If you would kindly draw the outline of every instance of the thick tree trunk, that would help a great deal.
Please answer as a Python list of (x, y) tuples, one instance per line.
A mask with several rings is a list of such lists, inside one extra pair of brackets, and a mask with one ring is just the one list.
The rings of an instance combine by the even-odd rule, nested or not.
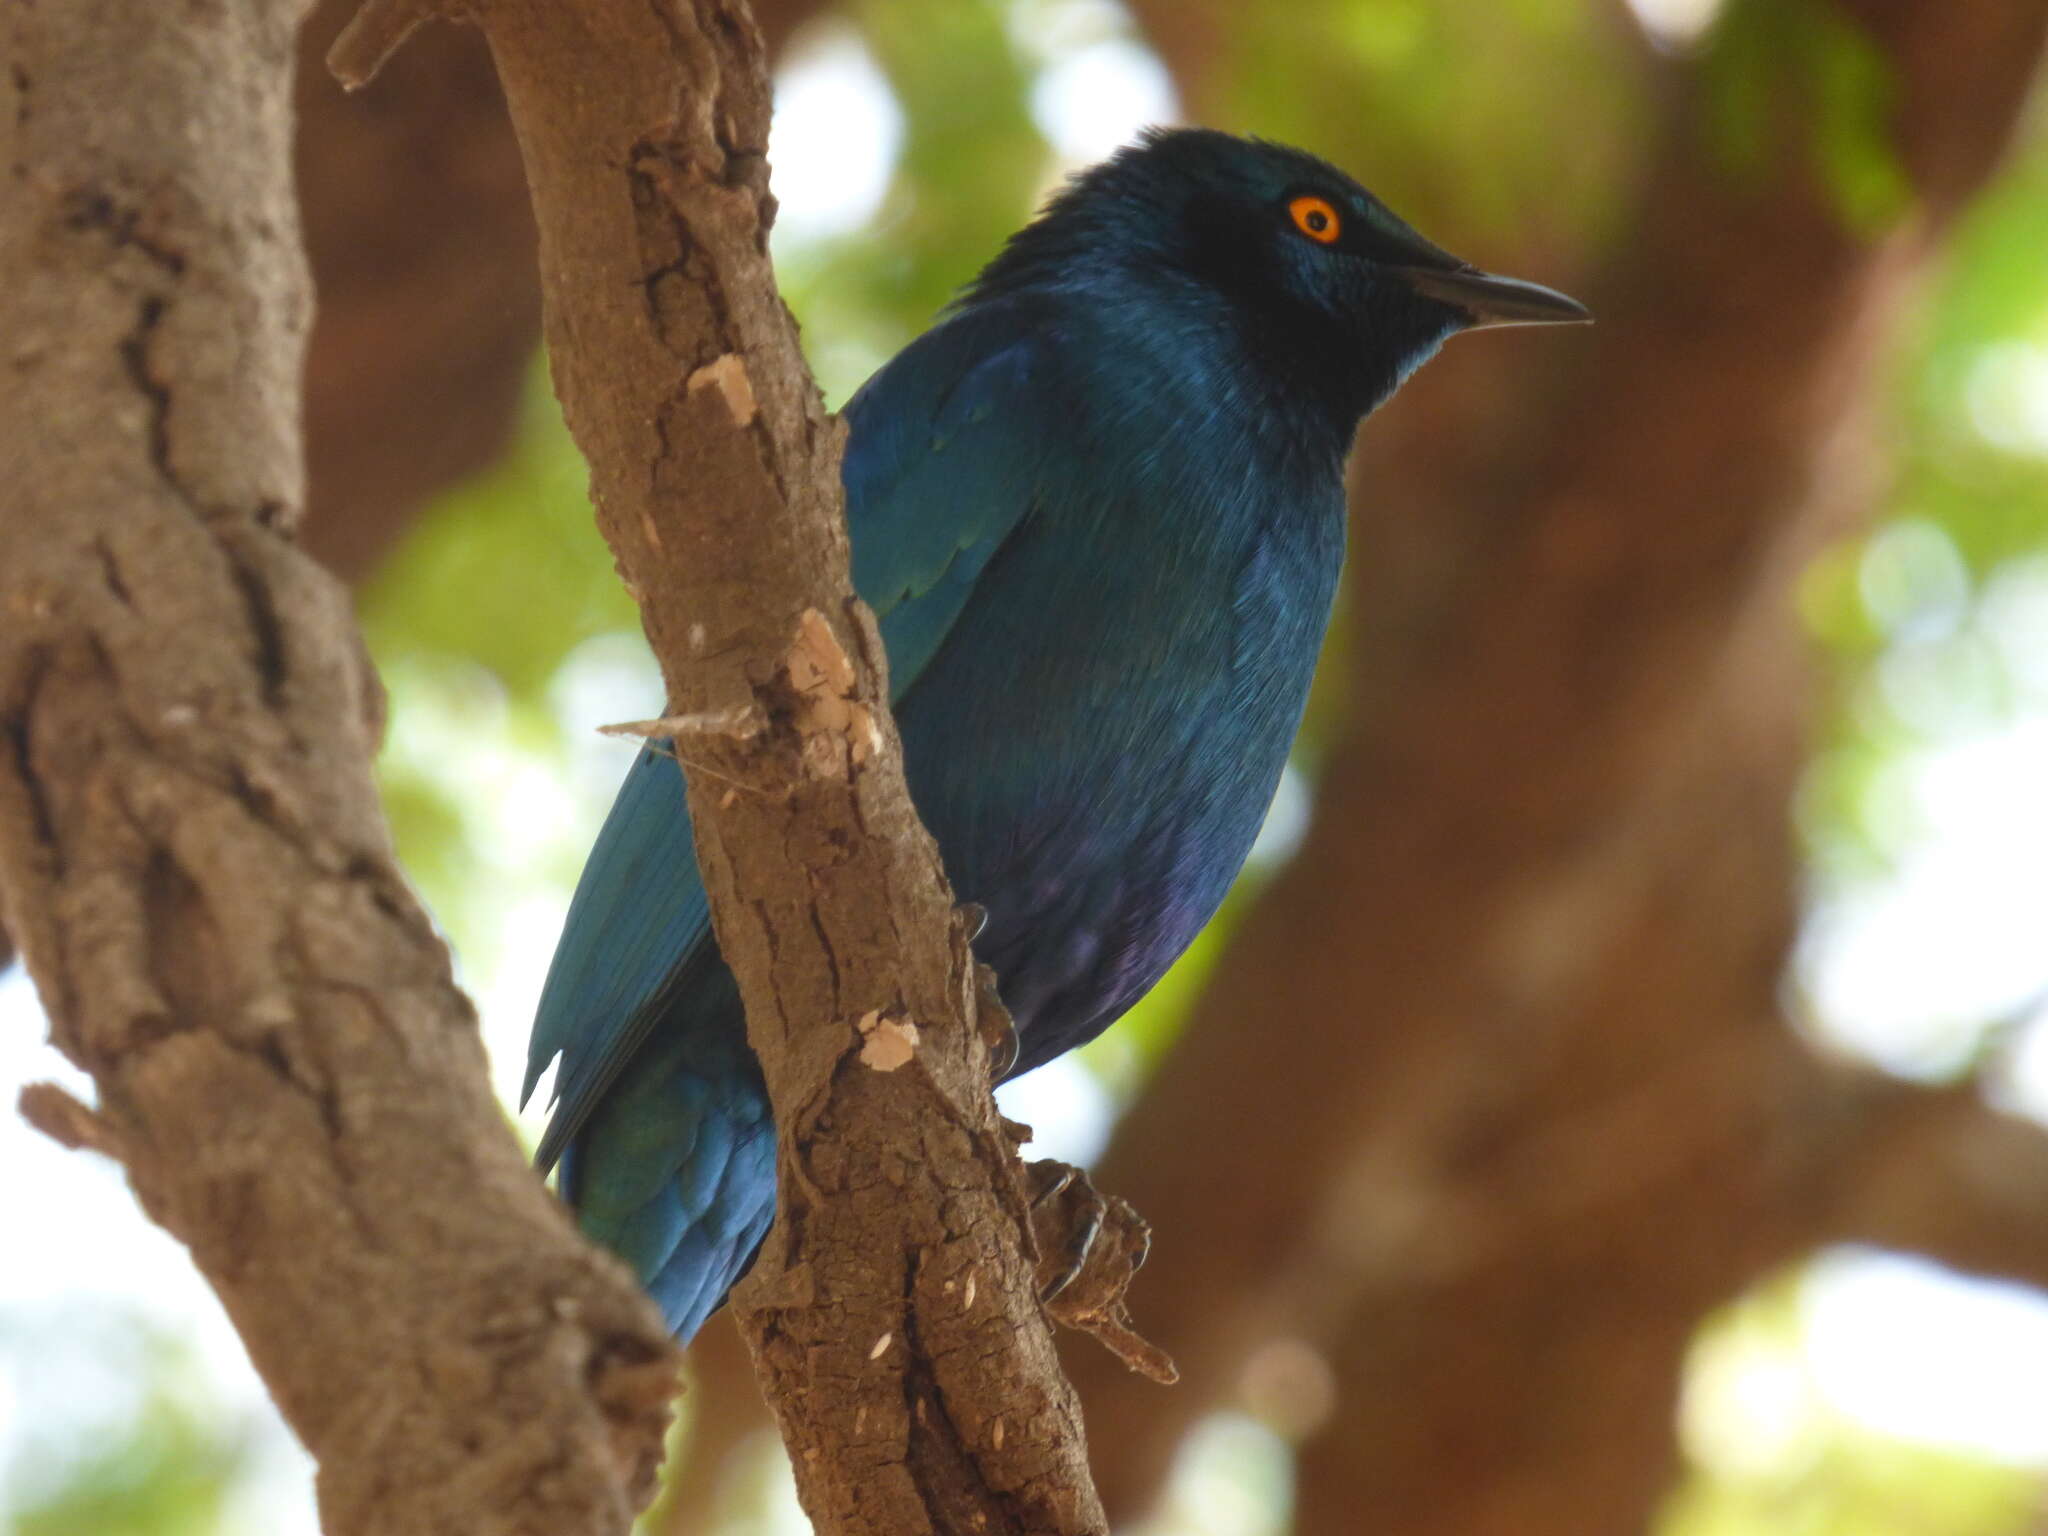
[[(1811, 175), (1803, 119), (1786, 122), (1778, 160), (1750, 182), (1723, 173), (1686, 91), (1677, 91), (1619, 262), (1592, 294), (1600, 322), (1587, 356), (1558, 375), (1523, 366), (1500, 391), (1471, 387), (1449, 358), (1367, 431), (1354, 595), (1359, 634), (1349, 735), (1331, 759), (1305, 850), (1249, 919), (1180, 1045), (1119, 1131), (1103, 1176), (1153, 1218), (1159, 1242), (1138, 1306), (1186, 1375), (1171, 1397), (1077, 1356), (1107, 1507), (1120, 1519), (1145, 1506), (1190, 1419), (1268, 1381), (1294, 1338), (1335, 1366), (1336, 1405), (1302, 1454), (1301, 1532), (1636, 1532), (1670, 1480), (1672, 1399), (1686, 1342), (1704, 1313), (1770, 1269), (1830, 1240), (1884, 1240), (2024, 1278), (2048, 1280), (2048, 1215), (2011, 1194), (2048, 1179), (2048, 1139), (1956, 1090), (1927, 1094), (1816, 1059), (1782, 1026), (1775, 1001), (1794, 915), (1789, 797), (1804, 755), (1804, 651), (1789, 586), (1818, 541), (1868, 505), (1855, 471), (1874, 360), (1942, 228), (1995, 162), (2035, 73), (2048, 7), (2022, 0), (1935, 7), (1867, 0), (1845, 6), (1897, 72), (1896, 142), (1918, 201), (1889, 235), (1859, 238)], [(1163, 37), (1208, 35), (1177, 7)]]
[(491, 1095), (471, 1008), (451, 982), (446, 952), (394, 866), (368, 771), (382, 703), (339, 586), (290, 542), (302, 491), (298, 384), (308, 297), (290, 182), (290, 74), (297, 5), (259, 0), (171, 10), (139, 0), (84, 0), (5, 13), (0, 135), (14, 201), (0, 227), (0, 330), (8, 339), (0, 415), (0, 831), (0, 903), (48, 1009), (56, 1043), (95, 1077), (101, 1106), (91, 1111), (51, 1088), (29, 1089), (23, 1109), (54, 1136), (120, 1159), (148, 1211), (193, 1248), (287, 1419), (316, 1458), (324, 1526), (333, 1533), (623, 1533), (652, 1484), (676, 1361), (657, 1317), (616, 1263), (586, 1246), (534, 1178)]

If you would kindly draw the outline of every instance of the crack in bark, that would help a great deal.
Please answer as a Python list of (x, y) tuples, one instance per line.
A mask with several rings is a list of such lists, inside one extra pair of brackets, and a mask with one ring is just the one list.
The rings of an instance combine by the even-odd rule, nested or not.
[(47, 645), (31, 645), (23, 653), (18, 705), (11, 702), (4, 716), (4, 729), (13, 757), (14, 776), (22, 787), (39, 852), (50, 861), (51, 873), (60, 878), (65, 870), (62, 844), (41, 778), (35, 767), (31, 741), (31, 727), (44, 684), (53, 668), (53, 658)]
[(273, 603), (270, 585), (233, 540), (221, 539), (217, 543), (243, 602), (255, 648), (255, 658), (264, 703), (274, 710), (283, 711), (288, 667), (283, 625)]
[[(833, 1017), (842, 1019), (847, 1016), (840, 969), (833, 941), (822, 919), (814, 907), (805, 912), (806, 920), (819, 947), (819, 953), (826, 968), (827, 980), (833, 1001)], [(858, 1036), (856, 1032), (854, 1048), (858, 1048)]]
[(135, 389), (150, 404), (149, 449), (151, 462), (162, 477), (189, 501), (171, 468), (168, 420), (172, 395), (151, 373), (148, 354), (150, 339), (161, 321), (166, 308), (166, 300), (151, 295), (140, 302), (136, 323), (121, 345), (121, 355)]
[(136, 606), (134, 596), (120, 570), (118, 562), (110, 541), (103, 536), (93, 539), (92, 548), (99, 559), (107, 588), (114, 598), (124, 607), (132, 609)]
[(1006, 1530), (1018, 1527), (1002, 1494), (978, 1475), (976, 1454), (953, 1417), (934, 1370), (930, 1350), (917, 1324), (916, 1285), (923, 1258), (914, 1250), (909, 1256), (904, 1275), (902, 1341), (907, 1363), (902, 1373), (909, 1426), (908, 1443), (904, 1464), (926, 1508), (941, 1515), (939, 1529)]
[[(74, 188), (67, 197), (61, 224), (72, 231), (97, 231), (107, 235), (112, 246), (139, 251), (168, 278), (175, 279), (184, 275), (187, 261), (180, 251), (145, 232), (145, 219), (140, 209), (118, 202), (113, 195), (94, 187)], [(17, 65), (17, 80), (24, 79)]]

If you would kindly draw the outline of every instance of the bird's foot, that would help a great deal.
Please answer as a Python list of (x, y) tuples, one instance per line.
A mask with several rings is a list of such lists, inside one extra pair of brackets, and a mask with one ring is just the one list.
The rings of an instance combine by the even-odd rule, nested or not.
[(1056, 1161), (1042, 1160), (1025, 1165), (1033, 1231), (1039, 1252), (1038, 1280), (1041, 1300), (1051, 1318), (1065, 1326), (1091, 1333), (1130, 1368), (1164, 1384), (1177, 1380), (1177, 1370), (1169, 1356), (1134, 1331), (1124, 1300), (1129, 1284), (1149, 1253), (1151, 1227), (1125, 1200), (1097, 1192), (1083, 1171)]

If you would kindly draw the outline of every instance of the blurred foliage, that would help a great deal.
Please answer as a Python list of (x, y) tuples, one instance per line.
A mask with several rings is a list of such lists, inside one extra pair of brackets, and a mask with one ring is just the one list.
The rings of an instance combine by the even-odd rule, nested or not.
[[(1028, 111), (1029, 67), (1011, 29), (1009, 8), (992, 0), (863, 0), (846, 8), (861, 41), (885, 76), (904, 116), (904, 140), (883, 205), (865, 227), (828, 240), (777, 243), (778, 277), (788, 302), (804, 324), (807, 347), (829, 403), (837, 406), (872, 371), (923, 329), (998, 248), (1031, 205), (1047, 174), (1046, 145)], [(848, 25), (835, 18), (823, 27)]]
[[(551, 693), (567, 659), (588, 641), (639, 633), (638, 616), (593, 528), (587, 498), (587, 474), (539, 368), (528, 391), (524, 429), (502, 463), (444, 498), (361, 595), (360, 613), (393, 700), (390, 735), (379, 766), (386, 807), (407, 868), (471, 962), (490, 952), (490, 932), (504, 909), (504, 879), (538, 876), (553, 887), (573, 880), (581, 863), (575, 835), (588, 828), (563, 826), (544, 868), (531, 867), (532, 843), (524, 836), (508, 849), (498, 798), (508, 753), (522, 755), (534, 775), (566, 781), (574, 748)], [(616, 718), (645, 717), (660, 702), (649, 664), (647, 693)], [(576, 725), (585, 745), (602, 719)], [(517, 854), (518, 868), (492, 870), (509, 853)]]
[(1731, 175), (1750, 178), (1763, 173), (1772, 149), (1788, 131), (1807, 135), (1812, 163), (1846, 223), (1861, 232), (1874, 233), (1900, 218), (1911, 204), (1910, 188), (1891, 145), (1886, 125), (1896, 92), (1889, 68), (1875, 44), (1830, 0), (1736, 0), (1721, 18), (1702, 63), (1710, 135)]
[[(901, 335), (915, 334), (982, 265), (1017, 224), (1046, 176), (1046, 150), (1026, 105), (1029, 71), (1008, 26), (1007, 8), (991, 0), (864, 0), (852, 12), (905, 113), (905, 138), (888, 199), (872, 230), (837, 243), (825, 266), (841, 294), (889, 317)], [(802, 267), (801, 253), (792, 252), (791, 264)]]
[(1563, 254), (1581, 252), (1622, 213), (1648, 136), (1639, 131), (1649, 108), (1649, 79), (1637, 65), (1640, 44), (1605, 5), (1584, 0), (1517, 0), (1486, 6), (1451, 5), (1435, 0), (1307, 0), (1286, 5), (1199, 6), (1220, 32), (1216, 78), (1188, 85), (1188, 94), (1216, 124), (1310, 146), (1356, 174), (1399, 211), (1457, 253), (1477, 258), (1512, 249), (1524, 270), (1551, 271)]
[[(1255, 5), (1192, 0), (1151, 8), (1159, 26), (1212, 25), (1219, 46), (1181, 92), (1206, 120), (1305, 144), (1356, 171), (1399, 208), (1460, 252), (1529, 272), (1584, 270), (1627, 231), (1633, 189), (1647, 169), (1648, 120), (1677, 69), (1703, 70), (1709, 127), (1735, 175), (1760, 159), (1790, 94), (1813, 106), (1811, 160), (1855, 228), (1890, 223), (1910, 199), (1884, 132), (1892, 85), (1865, 41), (1826, 0), (1738, 0), (1693, 53), (1658, 58), (1612, 0), (1512, 0), (1476, 7), (1431, 0), (1311, 0)], [(534, 961), (535, 928), (514, 909), (559, 912), (623, 760), (592, 728), (655, 708), (660, 685), (585, 503), (585, 473), (537, 374), (520, 445), (502, 465), (444, 500), (363, 597), (363, 614), (395, 706), (383, 778), (403, 858), (454, 939), (473, 983)], [(1839, 701), (1801, 811), (1817, 869), (1832, 879), (1877, 873), (1902, 835), (1882, 783), (1902, 751), (2021, 708), (2048, 709), (2048, 686), (1998, 625), (2016, 582), (2048, 590), (2048, 132), (2042, 132), (1970, 216), (1897, 371), (1885, 434), (1894, 450), (1886, 521), (1823, 555), (1800, 592), (1809, 627), (1843, 661)], [(1131, 20), (1107, 0), (851, 0), (829, 26), (850, 29), (897, 94), (905, 139), (884, 201), (862, 229), (776, 245), (781, 277), (831, 401), (932, 319), (1061, 170), (1034, 115), (1033, 90), (1066, 49), (1133, 36)], [(2024, 1530), (2032, 1480), (2010, 1468), (1881, 1440), (1837, 1418), (1780, 1463), (1706, 1463), (1670, 1507), (1666, 1536), (1783, 1532), (1992, 1536)], [(87, 1438), (96, 1451), (16, 1478), (6, 1528), (33, 1536), (216, 1530), (238, 1452), (176, 1388), (181, 1365), (158, 1349), (136, 1374), (136, 1414)], [(1126, 1099), (1167, 1049), (1245, 900), (1242, 888), (1163, 985), (1084, 1057)], [(1781, 1292), (1765, 1291), (1716, 1324), (1701, 1346), (1797, 1352), (1798, 1325)], [(506, 1003), (505, 1039), (523, 1030), (524, 994)], [(1328, 736), (1324, 688), (1305, 740)], [(1213, 1488), (1183, 1502), (1214, 1511)]]
[(493, 673), (513, 697), (538, 700), (569, 650), (592, 634), (638, 627), (637, 611), (617, 579), (601, 541), (594, 540), (588, 511), (587, 474), (541, 371), (537, 368), (523, 411), (523, 429), (500, 464), (450, 493), (410, 532), (401, 555), (369, 584), (360, 607), (370, 642), (380, 656), (444, 655), (465, 657)]
[(2039, 115), (2008, 170), (1964, 217), (1911, 343), (1897, 359), (1884, 431), (1892, 446), (1887, 517), (1821, 555), (1805, 575), (1800, 602), (1808, 627), (1840, 661), (1836, 713), (1810, 772), (1801, 815), (1817, 872), (1823, 879), (1870, 878), (1882, 873), (1915, 831), (1890, 783), (1893, 768), (1908, 751), (2048, 708), (2034, 635), (2009, 631), (2015, 590), (2042, 588), (2040, 561), (2048, 555), (2048, 266), (2048, 117)]
[(10, 1320), (0, 1327), (0, 1356), (41, 1401), (76, 1404), (92, 1429), (62, 1413), (25, 1422), (11, 1435), (0, 1528), (21, 1536), (209, 1536), (220, 1529), (235, 1479), (243, 1471), (247, 1447), (203, 1389), (195, 1358), (184, 1343), (142, 1317), (95, 1315), (88, 1326), (55, 1328)]
[(1689, 1373), (1680, 1426), (1693, 1472), (1669, 1500), (1658, 1536), (1987, 1536), (2014, 1536), (2028, 1530), (2041, 1495), (2038, 1475), (1955, 1452), (1909, 1443), (1865, 1429), (1830, 1403), (1812, 1380), (1801, 1351), (1806, 1278), (1794, 1271), (1758, 1287), (1703, 1326)]
[(1770, 1473), (1694, 1480), (1674, 1501), (1661, 1528), (1661, 1536), (1975, 1536), (2010, 1536), (2027, 1531), (2038, 1500), (2038, 1479), (2022, 1470), (1994, 1465), (1963, 1454), (1908, 1444), (1843, 1426), (1802, 1464)]

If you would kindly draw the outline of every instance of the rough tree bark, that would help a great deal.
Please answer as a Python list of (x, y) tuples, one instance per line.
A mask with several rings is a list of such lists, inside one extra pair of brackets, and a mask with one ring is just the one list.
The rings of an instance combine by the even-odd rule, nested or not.
[[(721, 946), (738, 975), (782, 1135), (778, 1223), (734, 1304), (790, 1447), (805, 1508), (825, 1533), (1103, 1532), (1074, 1404), (1034, 1290), (1030, 1222), (1014, 1152), (989, 1098), (974, 965), (935, 852), (909, 807), (873, 620), (849, 588), (838, 473), (840, 430), (824, 414), (766, 259), (768, 91), (759, 35), (742, 4), (483, 0), (461, 8), (489, 37), (519, 136), (538, 214), (549, 357), (571, 429), (589, 458), (599, 517), (668, 679), (671, 715), (657, 727), (681, 756)], [(335, 49), (337, 72), (359, 81), (437, 4), (371, 0)]]
[[(1626, 245), (1590, 296), (1601, 320), (1584, 363), (1553, 368), (1545, 351), (1480, 389), (1448, 358), (1370, 428), (1359, 463), (1358, 647), (1348, 738), (1328, 763), (1314, 830), (1232, 947), (1184, 1040), (1120, 1129), (1102, 1175), (1154, 1218), (1165, 1286), (1139, 1291), (1150, 1327), (1183, 1364), (1187, 1387), (1166, 1398), (1085, 1357), (1072, 1362), (1095, 1424), (1104, 1501), (1119, 1519), (1145, 1506), (1188, 1422), (1220, 1401), (1287, 1390), (1332, 1365), (1333, 1407), (1301, 1452), (1300, 1532), (1638, 1532), (1674, 1472), (1671, 1411), (1685, 1345), (1705, 1311), (1820, 1243), (1875, 1240), (2038, 1283), (2048, 1280), (2048, 1138), (1985, 1107), (1971, 1085), (1926, 1092), (1819, 1059), (1783, 1027), (1776, 997), (1795, 914), (1788, 802), (1804, 753), (1804, 656), (1788, 588), (1817, 543), (1869, 504), (1855, 470), (1875, 358), (1953, 213), (1993, 167), (2036, 72), (2048, 7), (2026, 0), (1934, 7), (1860, 0), (1842, 7), (1881, 49), (1899, 81), (1893, 135), (1918, 198), (1909, 218), (1881, 238), (1858, 238), (1812, 178), (1796, 113), (1764, 174), (1747, 184), (1724, 173), (1680, 77)], [(1227, 35), (1169, 7), (1160, 39)]]
[(120, 1159), (146, 1209), (192, 1247), (285, 1415), (316, 1458), (324, 1524), (333, 1533), (623, 1533), (652, 1483), (676, 1360), (657, 1318), (617, 1264), (586, 1246), (533, 1178), (489, 1091), (472, 1009), (451, 982), (446, 953), (394, 866), (368, 773), (381, 705), (341, 590), (289, 538), (302, 495), (297, 386), (308, 294), (290, 185), (290, 73), (297, 4), (247, 0), (171, 10), (139, 0), (85, 0), (6, 12), (0, 130), (11, 200), (0, 230), (0, 333), (8, 338), (0, 414), (0, 744), (0, 905), (46, 1004), (57, 1043), (96, 1079), (96, 1111), (45, 1086), (22, 1107), (51, 1134)]

